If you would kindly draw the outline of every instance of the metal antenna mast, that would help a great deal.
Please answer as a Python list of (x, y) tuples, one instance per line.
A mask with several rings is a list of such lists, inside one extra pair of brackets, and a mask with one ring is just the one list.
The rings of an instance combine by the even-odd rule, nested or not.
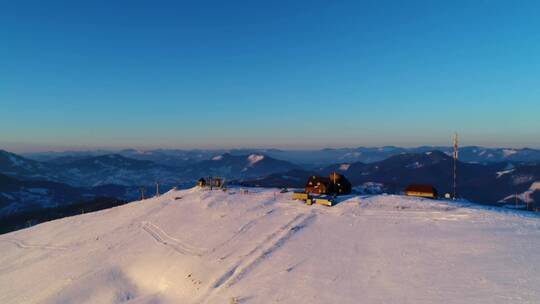
[(457, 172), (458, 152), (458, 136), (457, 131), (454, 135), (453, 142), (454, 146), (453, 161), (453, 198), (455, 201), (456, 197), (457, 179)]

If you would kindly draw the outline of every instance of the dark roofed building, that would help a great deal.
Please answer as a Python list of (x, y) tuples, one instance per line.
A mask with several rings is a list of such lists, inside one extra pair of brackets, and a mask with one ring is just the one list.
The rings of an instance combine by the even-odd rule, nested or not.
[(341, 195), (350, 194), (352, 190), (352, 186), (350, 182), (346, 179), (344, 175), (335, 172), (331, 173), (329, 177), (330, 181), (330, 185), (332, 194), (339, 195)]
[(200, 178), (197, 183), (197, 184), (199, 187), (203, 187), (206, 186), (206, 180), (204, 178)]
[(328, 177), (314, 176), (310, 176), (305, 187), (305, 193), (319, 194), (338, 195), (350, 194), (352, 187), (350, 182), (342, 175), (334, 172)]

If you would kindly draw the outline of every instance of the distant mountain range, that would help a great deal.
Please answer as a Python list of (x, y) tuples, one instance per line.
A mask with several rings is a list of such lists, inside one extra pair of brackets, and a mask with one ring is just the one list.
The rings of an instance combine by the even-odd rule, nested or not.
[(137, 186), (153, 184), (157, 182), (169, 185), (181, 183), (178, 172), (176, 168), (160, 165), (150, 161), (132, 159), (116, 154), (112, 154), (97, 156), (92, 156), (85, 158), (74, 158), (69, 161), (64, 157), (62, 157), (63, 161), (56, 161), (42, 162), (30, 159), (5, 151), (0, 151), (0, 173), (22, 180), (44, 180), (57, 182), (67, 184), (76, 187), (94, 187), (102, 185), (113, 184), (125, 186)]
[[(111, 150), (77, 151), (28, 153), (22, 156), (35, 160), (56, 163), (64, 163), (93, 156), (112, 154), (117, 154), (128, 158), (152, 161), (158, 164), (175, 167), (184, 167), (200, 161), (207, 160), (219, 155), (228, 154), (239, 156), (254, 154), (262, 154), (269, 157), (290, 162), (309, 168), (316, 166), (327, 165), (342, 162), (360, 162), (369, 163), (379, 161), (395, 155), (407, 153), (422, 153), (435, 150), (441, 151), (448, 154), (452, 153), (452, 147), (442, 146), (424, 146), (412, 148), (406, 148), (391, 146), (378, 147), (338, 148), (331, 148), (315, 150), (291, 150), (269, 149), (191, 150), (167, 149), (142, 150), (128, 149), (116, 151)], [(540, 162), (540, 150), (525, 148), (518, 149), (508, 148), (487, 148), (474, 146), (460, 147), (460, 161), (467, 162), (487, 163), (507, 161), (536, 163)]]
[(88, 188), (79, 188), (60, 183), (41, 180), (20, 180), (1, 174), (0, 175), (0, 218), (5, 216), (19, 213), (34, 209), (47, 208), (53, 208), (76, 203), (92, 200), (101, 197), (112, 197), (119, 198), (134, 199), (135, 195), (129, 195), (128, 188), (114, 185), (110, 185)]
[(299, 166), (283, 160), (278, 160), (268, 156), (259, 154), (239, 155), (234, 155), (227, 153), (216, 155), (209, 159), (189, 162), (179, 166), (164, 165), (163, 162), (130, 158), (119, 154), (112, 154), (82, 157), (81, 155), (71, 157), (66, 155), (44, 161), (33, 160), (5, 151), (0, 150), (0, 173), (23, 180), (44, 180), (64, 183), (76, 187), (93, 187), (111, 184), (126, 186), (136, 186), (153, 185), (157, 182), (166, 186), (176, 186), (188, 182), (192, 182), (201, 177), (216, 175), (232, 179), (262, 176), (278, 172), (282, 172), (298, 168)]
[(278, 172), (283, 172), (295, 169), (299, 169), (300, 167), (289, 162), (272, 158), (268, 156), (259, 154), (241, 155), (234, 155), (227, 153), (221, 155), (215, 156), (212, 159), (199, 162), (193, 165), (184, 167), (184, 174), (188, 176), (222, 176), (230, 179), (263, 176)]
[[(108, 197), (107, 204), (114, 204), (115, 200), (130, 201), (141, 197), (141, 188), (146, 190), (146, 196), (155, 194), (157, 182), (162, 192), (174, 187), (184, 188), (193, 185), (198, 178), (208, 176), (220, 176), (237, 183), (267, 187), (303, 187), (309, 175), (326, 175), (334, 171), (342, 173), (351, 181), (356, 191), (368, 193), (399, 193), (410, 183), (425, 183), (435, 185), (441, 194), (452, 192), (452, 166), (451, 149), (447, 147), (425, 147), (411, 148), (383, 147), (379, 148), (327, 149), (313, 151), (255, 150), (156, 150), (148, 151), (124, 150), (109, 154), (103, 151), (27, 154), (23, 156), (0, 150), (0, 216), (26, 212), (40, 208), (55, 208), (90, 201), (96, 202), (97, 198)], [(480, 203), (493, 204), (520, 203), (540, 203), (540, 151), (531, 149), (497, 149), (474, 147), (460, 148), (460, 161), (458, 165), (458, 195)]]
[(132, 200), (141, 196), (141, 188), (146, 189), (147, 196), (156, 193), (155, 183), (159, 183), (162, 192), (174, 187), (187, 187), (193, 185), (198, 178), (209, 176), (221, 176), (229, 180), (242, 178), (252, 178), (295, 169), (300, 167), (286, 161), (278, 160), (260, 154), (240, 155), (225, 154), (217, 155), (210, 159), (187, 163), (175, 167), (152, 161), (129, 158), (119, 154), (95, 155), (84, 156), (80, 155), (65, 155), (43, 161), (32, 160), (10, 152), (0, 150), (0, 215), (21, 212), (40, 207), (57, 207), (86, 200), (92, 200), (98, 197), (113, 197), (123, 200)]
[[(445, 153), (436, 150), (420, 153), (395, 155), (381, 161), (370, 163), (357, 162), (336, 164), (311, 170), (294, 170), (269, 175), (261, 178), (241, 181), (246, 185), (269, 187), (304, 187), (307, 177), (311, 175), (325, 175), (335, 171), (343, 174), (359, 189), (373, 189), (375, 185), (379, 192), (400, 193), (409, 184), (418, 183), (433, 184), (441, 194), (452, 192), (453, 159)], [(540, 164), (514, 163), (508, 162), (491, 162), (486, 164), (458, 162), (457, 168), (458, 172), (457, 187), (459, 196), (478, 202), (489, 204), (505, 204), (509, 202), (514, 203), (517, 194), (518, 201), (522, 203), (540, 203)]]

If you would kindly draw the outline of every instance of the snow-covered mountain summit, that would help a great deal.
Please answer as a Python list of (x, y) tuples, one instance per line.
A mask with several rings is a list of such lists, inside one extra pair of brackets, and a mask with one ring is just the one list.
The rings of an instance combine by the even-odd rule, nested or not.
[(227, 192), (194, 189), (171, 191), (161, 196), (98, 212), (61, 219), (0, 236), (0, 303), (332, 303), (536, 303), (540, 301), (540, 219), (530, 214), (498, 211), (465, 204), (397, 196), (348, 196), (335, 207), (307, 206), (290, 199), (291, 193), (279, 193), (278, 189), (231, 189)]
[(227, 153), (217, 155), (208, 160), (202, 161), (190, 166), (183, 168), (185, 175), (200, 176), (217, 175), (232, 179), (251, 178), (270, 174), (278, 172), (282, 172), (299, 168), (299, 166), (286, 161), (276, 159), (260, 154), (238, 155), (234, 155)]

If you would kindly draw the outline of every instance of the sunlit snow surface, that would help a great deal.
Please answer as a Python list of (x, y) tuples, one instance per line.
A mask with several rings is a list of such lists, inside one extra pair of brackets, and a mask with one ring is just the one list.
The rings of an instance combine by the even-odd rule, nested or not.
[(272, 189), (250, 189), (247, 194), (237, 188), (225, 192), (194, 189), (169, 192), (163, 196), (103, 211), (58, 220), (0, 236), (0, 303), (416, 303), (540, 303), (540, 219), (530, 213), (503, 211), (466, 204), (395, 196), (349, 196), (335, 207), (309, 206), (290, 200), (291, 194)]

